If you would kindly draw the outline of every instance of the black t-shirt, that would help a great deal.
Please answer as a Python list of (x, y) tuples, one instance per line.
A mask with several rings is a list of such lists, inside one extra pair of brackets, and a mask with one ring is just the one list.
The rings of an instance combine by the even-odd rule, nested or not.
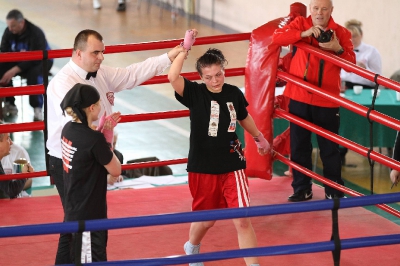
[(236, 130), (237, 120), (244, 120), (248, 115), (246, 107), (248, 104), (243, 94), (238, 87), (227, 84), (224, 84), (221, 92), (217, 93), (210, 92), (205, 85), (185, 79), (185, 84), (183, 98), (176, 93), (175, 94), (176, 99), (190, 109), (191, 128), (190, 139), (190, 147), (188, 159), (187, 171), (192, 172), (212, 174), (220, 174), (246, 168), (246, 164), (240, 141), (237, 136), (235, 130)]
[(65, 221), (87, 220), (107, 218), (107, 206), (106, 202), (107, 182), (107, 171), (104, 166), (111, 162), (113, 154), (109, 147), (103, 134), (90, 128), (82, 123), (68, 122), (63, 128), (61, 137), (63, 168), (63, 174), (65, 186)]
[[(119, 151), (115, 149), (113, 151), (116, 156), (120, 162), (122, 165), (124, 160), (123, 158), (123, 154)], [(124, 170), (122, 170), (121, 173), (121, 175), (126, 175), (126, 171)]]

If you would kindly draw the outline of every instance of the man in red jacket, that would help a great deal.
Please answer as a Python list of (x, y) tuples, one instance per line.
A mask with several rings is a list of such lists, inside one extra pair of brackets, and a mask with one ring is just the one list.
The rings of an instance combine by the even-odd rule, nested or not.
[[(301, 41), (329, 52), (349, 61), (355, 64), (355, 55), (351, 38), (351, 33), (343, 27), (335, 23), (331, 16), (333, 9), (332, 0), (311, 0), (309, 7), (311, 15), (307, 18), (299, 17), (284, 27), (276, 30), (273, 35), (272, 42), (282, 46), (286, 46)], [(339, 125), (339, 106), (322, 97), (315, 95), (290, 82), (285, 87), (284, 95), (290, 98), (289, 109), (290, 113), (324, 128), (338, 135)], [(291, 62), (289, 73), (317, 86), (323, 91), (329, 92), (339, 96), (340, 90), (340, 72), (341, 68), (314, 55), (300, 49), (296, 49)], [(312, 166), (312, 155), (311, 132), (294, 123), (290, 123), (291, 160), (311, 170)], [(341, 161), (338, 144), (317, 135), (317, 139), (323, 164), (323, 176), (342, 185), (344, 184), (341, 175)], [(312, 199), (312, 185), (311, 178), (293, 169), (293, 179), (292, 186), (295, 193), (287, 199), (294, 202)], [(343, 197), (344, 193), (325, 185), (325, 198), (338, 198)]]

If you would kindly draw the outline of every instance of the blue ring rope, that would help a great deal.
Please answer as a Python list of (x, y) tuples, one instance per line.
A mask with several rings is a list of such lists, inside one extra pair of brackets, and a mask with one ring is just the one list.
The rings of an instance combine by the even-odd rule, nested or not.
[[(192, 262), (203, 262), (248, 257), (274, 256), (283, 255), (288, 255), (309, 253), (333, 251), (335, 247), (334, 241), (325, 241), (323, 242), (319, 242), (303, 244), (297, 244), (268, 247), (262, 247), (243, 249), (230, 250), (191, 255), (184, 255), (173, 257), (131, 260), (106, 262), (100, 262), (92, 263), (89, 265), (136, 265), (145, 266), (185, 264)], [(400, 244), (400, 234), (396, 234), (394, 235), (364, 237), (342, 240), (342, 250), (347, 249), (366, 247), (385, 245)]]
[[(146, 216), (123, 218), (92, 220), (87, 220), (85, 230), (94, 231), (149, 226), (205, 221), (221, 220), (245, 217), (252, 217), (303, 212), (327, 210), (331, 210), (334, 206), (334, 200), (319, 200), (321, 201), (301, 202), (293, 204), (281, 204), (260, 206), (241, 208), (235, 208), (178, 213)], [(0, 238), (4, 237), (27, 236), (64, 233), (71, 233), (78, 232), (79, 228), (79, 222), (64, 222), (58, 223), (30, 225), (3, 227), (0, 228)], [(340, 208), (346, 208), (357, 207), (387, 203), (400, 202), (400, 192), (386, 194), (340, 199)]]

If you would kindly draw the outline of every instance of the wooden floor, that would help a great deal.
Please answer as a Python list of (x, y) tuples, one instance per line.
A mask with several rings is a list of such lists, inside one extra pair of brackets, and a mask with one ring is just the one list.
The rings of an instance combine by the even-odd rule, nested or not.
[[(0, 26), (5, 27), (5, 18), (8, 11), (14, 8), (20, 9), (27, 19), (39, 26), (44, 30), (52, 48), (57, 49), (72, 48), (74, 37), (81, 30), (88, 28), (97, 30), (102, 34), (106, 45), (133, 43), (171, 39), (182, 38), (187, 28), (197, 28), (200, 36), (208, 36), (226, 34), (230, 30), (216, 26), (212, 27), (207, 21), (193, 20), (184, 15), (173, 16), (170, 10), (151, 3), (156, 1), (145, 1), (133, 0), (127, 1), (127, 12), (116, 12), (117, 0), (102, 0), (102, 7), (99, 11), (93, 9), (91, 0), (72, 1), (58, 0), (15, 0), (11, 1), (0, 0)], [(189, 123), (186, 118), (169, 122), (167, 131), (164, 124), (152, 122), (118, 126), (119, 133), (119, 142), (117, 147), (122, 151), (126, 159), (131, 159), (155, 155), (161, 159), (183, 158), (187, 156), (188, 143), (187, 139), (177, 138), (179, 134), (188, 137)], [(173, 98), (173, 91), (169, 84), (163, 84), (137, 88), (129, 92), (121, 93), (116, 102), (116, 109), (126, 113), (136, 113), (144, 111), (158, 111), (174, 109), (183, 109)], [(369, 194), (370, 184), (370, 172), (368, 160), (350, 151), (347, 157), (347, 164), (353, 164), (357, 167), (343, 167), (343, 175), (348, 186), (356, 188), (363, 193)], [(32, 163), (37, 170), (45, 170), (43, 136), (41, 132), (23, 132), (13, 134), (14, 140), (26, 147), (31, 156)], [(241, 67), (245, 65), (248, 46), (248, 41), (211, 45), (222, 50), (228, 59), (228, 67)], [(124, 67), (132, 63), (141, 61), (149, 57), (163, 53), (168, 50), (150, 51), (107, 55), (104, 64)], [(374, 193), (400, 192), (400, 186), (390, 189), (389, 168), (375, 163), (374, 174)], [(32, 121), (33, 113), (25, 96), (16, 101), (20, 111), (19, 116), (13, 121), (20, 122)], [(195, 71), (194, 62), (210, 45), (194, 46), (184, 66), (184, 72)], [(69, 59), (56, 59), (52, 71), (54, 75)], [(244, 87), (244, 77), (227, 78), (227, 82)], [(34, 186), (39, 187), (48, 184), (48, 176), (34, 180)], [(173, 167), (174, 173), (181, 174), (185, 172), (185, 165)], [(165, 140), (160, 140), (160, 132)], [(179, 132), (173, 129), (179, 127)], [(147, 140), (149, 136), (154, 140)], [(321, 162), (317, 166), (321, 169)]]

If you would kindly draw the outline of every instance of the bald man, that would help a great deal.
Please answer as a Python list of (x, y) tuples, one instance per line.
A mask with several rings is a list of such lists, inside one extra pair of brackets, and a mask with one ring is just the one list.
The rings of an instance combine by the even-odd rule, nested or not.
[[(273, 35), (272, 42), (278, 45), (285, 46), (299, 42), (304, 42), (355, 64), (355, 56), (351, 39), (351, 32), (336, 23), (331, 16), (334, 8), (331, 0), (311, 0), (309, 7), (310, 17), (298, 17), (284, 27), (276, 30)], [(339, 105), (289, 82), (285, 88), (284, 95), (290, 98), (289, 109), (290, 113), (334, 133), (338, 134), (339, 126)], [(296, 49), (291, 62), (290, 73), (318, 87), (323, 91), (340, 96), (340, 74), (341, 68), (312, 54), (306, 52), (301, 49)], [(312, 155), (311, 132), (294, 123), (290, 123), (291, 160), (308, 169), (312, 170)], [(323, 176), (343, 186), (341, 175), (341, 161), (338, 144), (317, 135), (317, 139), (320, 150), (320, 156), (323, 163)], [(309, 200), (313, 198), (311, 178), (293, 169), (293, 180), (292, 185), (294, 192), (287, 200), (294, 202)], [(342, 192), (325, 185), (325, 199), (340, 198), (344, 196)]]

